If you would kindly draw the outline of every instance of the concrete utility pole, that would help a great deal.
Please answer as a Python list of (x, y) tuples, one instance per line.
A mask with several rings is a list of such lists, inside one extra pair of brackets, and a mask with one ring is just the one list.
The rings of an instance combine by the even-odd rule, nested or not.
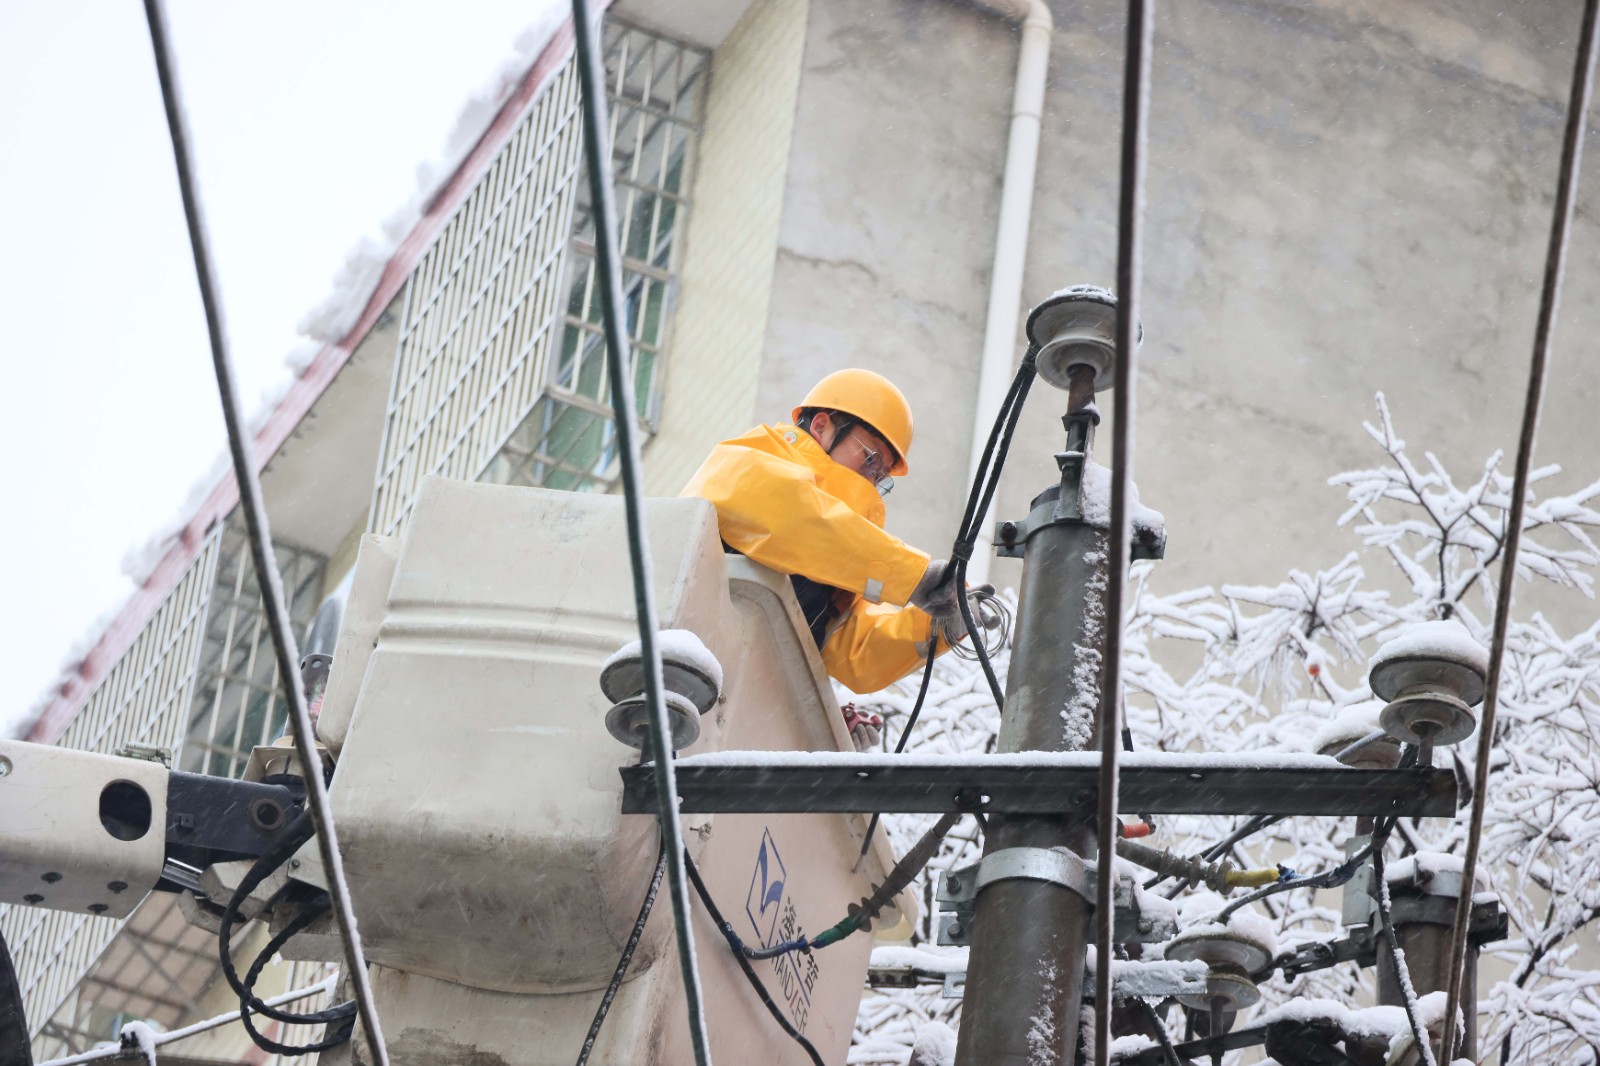
[[(976, 901), (957, 1066), (1071, 1062), (1076, 1035), (1093, 886), (1081, 861), (1094, 851), (1091, 797), (1085, 797), (1081, 815), (991, 817), (985, 839), (985, 864), (1000, 856), (1033, 856), (1045, 849), (1066, 849), (1078, 859), (1063, 865), (1081, 874), (1073, 887), (1017, 875), (988, 883)], [(1098, 696), (1102, 659), (1108, 531), (1089, 526), (1077, 510), (1083, 467), (1097, 414), (1091, 408), (1068, 414), (1069, 449), (1061, 454), (1063, 482), (1039, 497), (1038, 505), (1055, 504), (1062, 517), (1027, 537), (1016, 634), (998, 743), (999, 752), (1083, 750), (1093, 744), (1093, 704), (1079, 695)]]
[[(998, 742), (998, 752), (1086, 750), (1095, 744), (1094, 719), (1100, 699), (1107, 618), (1108, 531), (1093, 502), (1085, 508), (1084, 477), (1099, 416), (1092, 402), (1097, 378), (1103, 383), (1111, 355), (1110, 334), (1116, 307), (1109, 292), (1068, 290), (1030, 315), (1030, 335), (1048, 307), (1072, 313), (1047, 324), (1061, 327), (1061, 335), (1037, 337), (1040, 376), (1069, 390), (1066, 449), (1056, 456), (1062, 480), (1035, 499), (1028, 519), (999, 525), (997, 552), (1024, 557), (1016, 633)], [(1093, 793), (1063, 798), (1073, 809), (1065, 815), (990, 815), (979, 872), (964, 1006), (956, 1057), (957, 1066), (1041, 1066), (1074, 1060), (1088, 935), (1095, 890), (1090, 860), (1095, 849)]]
[[(1405, 877), (1390, 880), (1391, 916), (1395, 941), (1404, 957), (1413, 989), (1417, 997), (1448, 989), (1454, 917), (1459, 894), (1463, 890), (1461, 874), (1455, 870), (1434, 870), (1419, 860)], [(1457, 1057), (1476, 1060), (1477, 968), (1479, 944), (1469, 930), (1461, 1003), (1469, 1005), (1463, 1012), (1466, 1027)], [(1404, 1007), (1406, 999), (1392, 956), (1380, 936), (1376, 953), (1377, 999), (1380, 1005)]]

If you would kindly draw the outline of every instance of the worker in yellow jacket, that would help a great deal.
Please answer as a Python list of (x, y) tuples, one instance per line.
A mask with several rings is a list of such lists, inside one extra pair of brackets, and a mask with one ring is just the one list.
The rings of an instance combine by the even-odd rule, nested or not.
[(895, 476), (907, 474), (913, 415), (903, 394), (886, 378), (866, 370), (848, 368), (824, 377), (792, 412), (792, 424), (763, 425), (716, 446), (681, 494), (705, 498), (715, 506), (725, 547), (791, 577), (800, 604), (829, 674), (858, 693), (882, 689), (964, 635), (958, 595), (945, 560), (934, 560), (886, 531), (884, 498)]

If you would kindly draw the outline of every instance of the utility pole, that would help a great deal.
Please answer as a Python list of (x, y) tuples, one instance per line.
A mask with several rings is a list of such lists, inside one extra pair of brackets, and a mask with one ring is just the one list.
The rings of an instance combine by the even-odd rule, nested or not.
[[(1420, 857), (1402, 877), (1389, 880), (1394, 940), (1407, 966), (1412, 986), (1417, 997), (1448, 989), (1454, 915), (1463, 881), (1458, 870), (1433, 870)], [(1462, 997), (1465, 1032), (1457, 1057), (1476, 1060), (1477, 968), (1479, 949), (1474, 929), (1469, 931)], [(1376, 954), (1377, 998), (1379, 1005), (1404, 1007), (1406, 1000), (1392, 954), (1380, 940)]]
[[(1109, 561), (1107, 502), (1085, 497), (1085, 476), (1099, 415), (1093, 404), (1094, 388), (1107, 382), (1114, 353), (1115, 300), (1108, 292), (1085, 287), (1058, 294), (1032, 311), (1028, 326), (1041, 378), (1068, 391), (1067, 447), (1056, 456), (1062, 479), (1035, 499), (1027, 520), (1001, 523), (995, 540), (999, 554), (1024, 557), (1016, 632), (998, 741), (1000, 753), (1080, 751), (1095, 746), (1094, 715), (1100, 699), (1106, 629), (1105, 595)], [(1075, 1051), (1094, 886), (1094, 793), (1063, 797), (1064, 815), (990, 815), (979, 872), (964, 1007), (956, 1058), (957, 1066), (1031, 1066), (1072, 1062)]]

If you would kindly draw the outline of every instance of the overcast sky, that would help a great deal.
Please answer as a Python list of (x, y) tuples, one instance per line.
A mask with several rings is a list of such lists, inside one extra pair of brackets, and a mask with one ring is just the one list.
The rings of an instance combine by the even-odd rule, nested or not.
[[(0, 732), (34, 703), (56, 676), (70, 647), (133, 588), (121, 571), (124, 554), (172, 518), (224, 445), (223, 430), (142, 5), (126, 0), (8, 0), (0, 6), (0, 193), (6, 216), (0, 266), (0, 329), (8, 373), (0, 392), (0, 459), (6, 503), (0, 536), (5, 611), (0, 617)], [(324, 296), (346, 251), (411, 196), (419, 164), (439, 154), (462, 104), (510, 54), (516, 36), (550, 0), (350, 0), (253, 4), (169, 0), (169, 17), (234, 356), (247, 409), (289, 375), (283, 357), (300, 342), (295, 323)]]

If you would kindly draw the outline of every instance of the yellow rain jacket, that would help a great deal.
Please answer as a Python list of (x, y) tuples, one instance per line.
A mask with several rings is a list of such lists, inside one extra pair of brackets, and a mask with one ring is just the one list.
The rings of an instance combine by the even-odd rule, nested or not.
[(849, 601), (822, 646), (822, 657), (829, 674), (856, 692), (865, 693), (884, 688), (922, 664), (934, 624), (928, 613), (905, 605), (929, 564), (929, 556), (884, 531), (885, 506), (874, 485), (856, 472), (834, 461), (814, 439), (795, 426), (761, 426), (716, 446), (680, 495), (707, 498), (717, 509), (721, 537), (729, 547), (772, 569), (834, 587)]

